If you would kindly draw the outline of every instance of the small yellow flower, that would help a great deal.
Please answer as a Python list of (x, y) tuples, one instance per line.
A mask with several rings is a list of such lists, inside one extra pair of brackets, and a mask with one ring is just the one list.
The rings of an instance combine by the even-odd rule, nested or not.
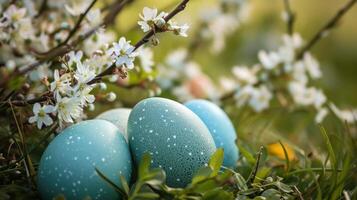
[[(269, 144), (267, 148), (269, 154), (277, 157), (284, 160), (286, 159), (283, 148), (279, 142), (277, 142), (275, 143)], [(295, 160), (296, 158), (295, 152), (294, 151), (288, 144), (284, 143), (283, 144), (288, 155), (289, 161)]]

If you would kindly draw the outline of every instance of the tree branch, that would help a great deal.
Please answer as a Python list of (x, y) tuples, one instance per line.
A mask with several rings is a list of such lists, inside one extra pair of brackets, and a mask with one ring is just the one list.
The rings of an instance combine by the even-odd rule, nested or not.
[[(93, 34), (100, 28), (105, 25), (113, 23), (107, 20), (103, 20), (101, 24), (94, 27), (90, 30), (82, 35), (80, 35), (77, 39), (73, 41), (69, 44), (65, 44), (61, 46), (58, 46), (52, 49), (36, 62), (22, 68), (16, 68), (14, 72), (9, 75), (8, 77), (4, 77), (4, 79), (0, 81), (0, 87), (4, 87), (6, 85), (7, 81), (16, 76), (25, 74), (30, 71), (31, 71), (42, 64), (51, 60), (59, 56), (61, 56), (69, 52), (74, 49), (75, 45), (76, 46), (84, 40), (91, 36)], [(115, 15), (119, 14), (122, 9), (116, 9), (114, 13), (114, 11), (109, 11), (108, 15)], [(125, 6), (128, 3), (132, 2), (134, 0), (124, 0), (123, 2), (119, 2), (121, 5), (121, 7)], [(118, 2), (117, 2), (112, 5), (112, 8), (115, 8), (118, 3)], [(110, 18), (114, 20), (116, 18)]]
[(335, 16), (332, 17), (314, 36), (307, 44), (307, 45), (302, 48), (300, 52), (297, 56), (298, 61), (299, 60), (304, 56), (305, 52), (309, 51), (316, 43), (326, 35), (330, 29), (334, 28), (340, 20), (353, 6), (357, 1), (357, 0), (350, 0), (341, 8), (338, 11)]
[(86, 18), (85, 17), (97, 1), (98, 0), (93, 0), (89, 6), (87, 8), (82, 14), (80, 14), (79, 18), (76, 23), (74, 27), (70, 32), (67, 37), (63, 42), (58, 45), (61, 46), (68, 43), (68, 42), (75, 34), (79, 29), (82, 21)]
[(283, 0), (284, 2), (285, 14), (286, 12), (287, 18), (287, 31), (289, 35), (292, 35), (293, 32), (295, 19), (295, 15), (291, 9), (290, 0)]
[[(137, 42), (134, 46), (134, 51), (135, 51), (140, 47), (149, 41), (151, 37), (155, 35), (155, 33), (160, 32), (163, 30), (153, 29), (146, 34), (145, 34), (143, 38)], [(184, 10), (187, 4), (190, 0), (183, 0), (179, 5), (164, 18), (165, 21), (167, 22), (175, 16), (180, 12)], [(116, 66), (114, 62), (112, 65), (102, 72), (96, 76), (93, 80), (88, 83), (91, 84), (92, 84), (101, 80), (102, 78), (102, 77), (113, 74), (116, 68)]]
[[(39, 97), (34, 99), (22, 101), (23, 100), (18, 100), (12, 101), (12, 104), (18, 106), (23, 106), (40, 102), (43, 102), (51, 99), (52, 93), (53, 92), (47, 92)], [(116, 68), (115, 63), (94, 78), (92, 81), (88, 82), (88, 86), (96, 83), (101, 80), (104, 76), (112, 74), (115, 70)], [(177, 14), (185, 9), (186, 5), (189, 1), (190, 0), (183, 0), (179, 5), (164, 18), (166, 22), (173, 18)], [(150, 37), (154, 35), (155, 30), (152, 30), (148, 33), (140, 40), (133, 46), (135, 46), (135, 50), (134, 51), (144, 44), (149, 41)], [(83, 34), (82, 38), (77, 38), (79, 39), (73, 42), (75, 43), (81, 40), (87, 36)], [(130, 88), (138, 86), (136, 85), (128, 85), (130, 86), (126, 86), (126, 88)], [(53, 53), (55, 54), (51, 57), (56, 57), (58, 53)], [(125, 2), (130, 2), (131, 0), (127, 1), (122, 1)], [(90, 30), (88, 34), (92, 34)], [(67, 47), (66, 49), (70, 47), (67, 45)], [(141, 84), (140, 82), (139, 87)], [(96, 30), (91, 30), (94, 31)]]

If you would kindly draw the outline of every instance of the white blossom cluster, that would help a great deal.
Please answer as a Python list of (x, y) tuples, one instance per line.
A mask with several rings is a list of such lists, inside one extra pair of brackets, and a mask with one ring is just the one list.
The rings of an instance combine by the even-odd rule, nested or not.
[[(78, 121), (85, 117), (84, 109), (93, 110), (96, 97), (92, 90), (97, 86), (103, 92), (107, 87), (104, 82), (98, 82), (95, 78), (102, 72), (114, 65), (123, 72), (133, 69), (136, 64), (145, 72), (151, 72), (154, 65), (153, 58), (153, 52), (147, 47), (136, 48), (123, 36), (116, 43), (114, 34), (100, 27), (105, 16), (95, 5), (89, 11), (74, 34), (68, 42), (79, 38), (80, 42), (73, 46), (73, 50), (58, 59), (57, 57), (41, 64), (24, 74), (31, 86), (30, 91), (25, 98), (29, 100), (34, 99), (42, 94), (50, 92), (50, 100), (43, 102), (38, 102), (33, 105), (33, 115), (28, 119), (29, 123), (35, 123), (39, 129), (53, 124), (55, 117), (61, 126)], [(0, 3), (0, 52), (0, 65), (5, 67), (5, 73), (9, 74), (26, 69), (52, 53), (66, 41), (83, 13), (88, 9), (92, 2), (91, 0), (48, 0), (46, 6), (46, 12), (41, 13), (41, 1), (20, 0), (12, 3)], [(138, 23), (144, 32), (153, 31), (155, 37), (156, 31), (165, 32), (170, 31), (183, 37), (187, 37), (188, 24), (178, 25), (172, 20), (165, 21), (166, 13), (157, 14), (157, 10), (145, 7)], [(104, 95), (108, 101), (116, 100), (116, 93), (109, 92)], [(116, 82), (119, 76), (115, 74), (108, 79), (112, 82)], [(81, 40), (82, 36), (94, 30), (96, 31), (87, 38)], [(139, 58), (138, 64), (134, 58)]]
[(196, 62), (187, 60), (188, 53), (186, 49), (178, 49), (170, 53), (167, 57), (164, 63), (160, 64), (158, 67), (158, 73), (157, 81), (163, 90), (170, 89), (173, 93), (179, 100), (184, 101), (191, 99), (198, 98), (213, 98), (217, 94), (216, 89), (210, 78), (205, 74), (201, 71), (201, 67)]
[(169, 54), (165, 62), (159, 66), (159, 74), (157, 80), (163, 89), (170, 89), (175, 96), (181, 101), (197, 98), (208, 98), (219, 103), (220, 99), (226, 94), (234, 90), (233, 97), (236, 102), (237, 107), (248, 106), (254, 111), (258, 113), (271, 108), (274, 100), (285, 106), (297, 108), (312, 109), (316, 111), (315, 120), (318, 123), (322, 122), (331, 109), (336, 116), (350, 123), (354, 122), (356, 118), (356, 111), (341, 110), (333, 104), (329, 102), (322, 89), (316, 87), (313, 83), (322, 77), (319, 63), (308, 51), (303, 55), (302, 59), (297, 59), (297, 55), (304, 42), (298, 33), (293, 35), (282, 35), (282, 45), (275, 51), (259, 51), (258, 56), (259, 62), (251, 67), (245, 66), (234, 66), (232, 69), (233, 78), (225, 77), (220, 77), (218, 86), (205, 74), (201, 70), (200, 65), (187, 59), (188, 50), (180, 49)]
[(245, 1), (247, 0), (220, 0), (222, 1), (217, 1), (217, 5), (213, 7), (209, 8), (203, 10), (202, 17), (202, 29), (200, 35), (204, 38), (212, 41), (211, 52), (213, 53), (217, 53), (221, 52), (224, 48), (226, 43), (225, 38), (230, 35), (234, 33), (240, 26), (242, 22), (246, 21), (249, 15), (250, 11), (250, 4)]
[[(80, 51), (75, 52), (73, 51), (64, 56), (61, 70), (55, 69), (54, 72), (53, 80), (50, 84), (50, 90), (53, 94), (55, 101), (55, 109), (51, 109), (53, 115), (57, 115), (60, 125), (63, 123), (72, 123), (76, 120), (80, 120), (83, 116), (83, 110), (86, 106), (93, 110), (94, 106), (95, 96), (91, 92), (97, 84), (102, 89), (106, 89), (105, 83), (95, 84), (89, 84), (102, 70), (107, 68), (114, 64), (118, 67), (129, 69), (132, 69), (134, 66), (133, 62), (137, 54), (133, 51), (134, 47), (124, 37), (120, 37), (119, 42), (113, 42), (112, 45), (104, 45), (107, 47), (102, 50), (97, 50), (93, 56), (87, 57)], [(34, 112), (35, 116), (28, 121), (30, 122), (34, 122), (33, 118), (38, 118), (37, 122), (40, 129), (42, 125), (39, 125), (40, 115), (46, 116), (45, 112), (40, 112), (38, 108), (44, 109), (50, 105), (45, 105), (41, 108), (36, 103), (34, 106)], [(111, 92), (107, 94), (108, 101), (114, 101), (116, 96)], [(44, 123), (46, 126), (52, 123)]]
[(145, 33), (151, 31), (157, 32), (162, 31), (171, 31), (175, 34), (183, 37), (187, 37), (187, 32), (189, 28), (188, 24), (179, 25), (175, 22), (172, 20), (166, 21), (165, 18), (168, 14), (169, 13), (163, 12), (158, 13), (158, 11), (156, 8), (152, 8), (145, 7), (141, 16), (140, 14), (141, 21), (138, 21), (138, 23), (141, 27), (141, 28)]
[(231, 73), (235, 76), (233, 80), (223, 82), (225, 86), (236, 91), (234, 97), (238, 107), (247, 105), (257, 112), (260, 112), (270, 108), (272, 100), (276, 98), (284, 107), (286, 105), (295, 107), (310, 108), (316, 110), (315, 121), (321, 123), (328, 113), (330, 107), (335, 114), (342, 119), (351, 122), (353, 121), (353, 113), (345, 111), (340, 111), (337, 107), (332, 104), (329, 106), (327, 99), (322, 89), (314, 86), (313, 81), (322, 77), (319, 62), (307, 51), (301, 59), (297, 59), (297, 55), (303, 44), (303, 40), (298, 33), (291, 35), (282, 35), (283, 44), (275, 51), (268, 51), (261, 50), (258, 54), (259, 63), (251, 67), (243, 66), (234, 66)]

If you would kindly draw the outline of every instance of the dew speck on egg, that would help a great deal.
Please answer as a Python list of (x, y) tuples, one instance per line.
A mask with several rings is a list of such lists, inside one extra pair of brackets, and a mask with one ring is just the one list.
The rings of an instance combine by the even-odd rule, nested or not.
[(213, 137), (217, 148), (224, 148), (224, 160), (223, 165), (232, 168), (236, 167), (239, 156), (239, 152), (236, 143), (237, 135), (233, 125), (229, 118), (224, 111), (215, 104), (206, 100), (202, 100), (198, 99), (199, 100), (192, 100), (185, 103), (185, 106), (191, 110), (205, 123)]
[(191, 111), (180, 103), (167, 99), (154, 97), (142, 100), (133, 109), (129, 117), (128, 128), (128, 133), (129, 143), (134, 161), (138, 164), (145, 153), (149, 153), (152, 158), (152, 167), (159, 167), (165, 170), (167, 177), (167, 185), (174, 187), (183, 187), (187, 185), (199, 168), (207, 164), (211, 156), (216, 149), (213, 139), (204, 123)]
[(124, 138), (115, 125), (105, 120), (90, 120), (80, 122), (65, 129), (50, 143), (41, 158), (38, 174), (38, 188), (43, 200), (52, 199), (60, 194), (64, 195), (66, 199), (82, 199), (90, 197), (92, 199), (118, 199), (119, 197), (115, 190), (106, 183), (103, 179), (99, 177), (95, 170), (96, 167), (111, 180), (118, 185), (120, 185), (119, 176), (123, 175), (128, 182), (130, 180), (132, 167), (131, 158), (128, 145)]
[(118, 109), (113, 109), (106, 111), (102, 113), (95, 118), (100, 119), (106, 120), (116, 125), (120, 132), (123, 133), (124, 136), (127, 141), (127, 126), (128, 120), (131, 110), (132, 109), (126, 108), (116, 108)]

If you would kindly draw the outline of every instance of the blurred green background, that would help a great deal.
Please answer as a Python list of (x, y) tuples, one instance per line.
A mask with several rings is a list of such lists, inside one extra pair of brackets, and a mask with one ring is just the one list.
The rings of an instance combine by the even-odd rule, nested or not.
[[(203, 71), (210, 75), (213, 79), (217, 78), (214, 74), (226, 74), (230, 73), (230, 68), (235, 65), (253, 64), (257, 62), (257, 52), (261, 49), (273, 49), (279, 45), (281, 40), (280, 36), (286, 32), (286, 25), (282, 18), (283, 4), (283, 0), (246, 0), (250, 7), (250, 12), (247, 21), (233, 34), (227, 38), (228, 42), (228, 46), (222, 52), (217, 55), (210, 55), (211, 59), (207, 59), (207, 48), (202, 47), (195, 53), (194, 60), (201, 64)], [(343, 18), (339, 26), (313, 48), (312, 52), (320, 62), (322, 71), (324, 75), (320, 83), (329, 98), (338, 105), (343, 107), (350, 108), (357, 106), (356, 80), (357, 70), (357, 6), (354, 6)], [(304, 39), (308, 40), (336, 13), (339, 8), (348, 1), (339, 0), (291, 0), (291, 6), (296, 15), (295, 31), (301, 34)], [(169, 34), (162, 34), (160, 46), (154, 49), (156, 62), (161, 62), (166, 54), (178, 47), (185, 47), (190, 41), (197, 25), (199, 16), (205, 8), (210, 7), (215, 0), (192, 0), (185, 11), (177, 16), (175, 19), (180, 22), (188, 22), (191, 26), (190, 33), (188, 38), (179, 38)], [(153, 7), (165, 10), (169, 10), (180, 1), (176, 0), (138, 0), (131, 4), (118, 18), (116, 28), (120, 33), (130, 37), (134, 41), (142, 35), (141, 31), (136, 23), (138, 18), (138, 14), (144, 6)]]
[[(283, 0), (247, 0), (250, 10), (247, 20), (232, 34), (226, 38), (226, 46), (223, 51), (217, 54), (213, 54), (209, 51), (210, 43), (201, 45), (192, 58), (195, 62), (199, 63), (203, 71), (211, 77), (213, 81), (217, 81), (220, 76), (231, 76), (231, 68), (235, 65), (244, 65), (251, 66), (258, 62), (257, 56), (258, 50), (274, 50), (282, 43), (281, 36), (286, 33), (286, 24), (281, 17), (284, 10)], [(351, 109), (357, 107), (357, 95), (356, 91), (357, 81), (357, 6), (353, 7), (342, 19), (337, 27), (331, 31), (329, 35), (318, 42), (312, 49), (312, 53), (320, 62), (323, 77), (315, 83), (325, 91), (328, 99), (343, 109)], [(240, 138), (243, 143), (248, 141), (255, 146), (276, 142), (280, 139), (308, 151), (323, 146), (319, 127), (314, 121), (315, 111), (301, 109), (293, 112), (285, 108), (277, 109), (270, 109), (269, 111), (257, 114), (245, 111), (234, 106), (234, 102), (230, 102), (223, 107), (236, 127)], [(305, 41), (310, 40), (313, 36), (347, 1), (338, 0), (291, 0), (291, 7), (296, 16), (294, 31), (300, 33)], [(167, 54), (179, 48), (186, 48), (192, 41), (196, 32), (203, 11), (208, 8), (214, 6), (217, 0), (191, 0), (185, 11), (174, 18), (180, 23), (187, 23), (191, 26), (188, 38), (178, 37), (172, 34), (160, 34), (160, 43), (158, 47), (154, 47), (155, 63), (163, 63)], [(169, 11), (178, 4), (180, 0), (137, 0), (128, 6), (117, 19), (114, 31), (118, 32), (118, 37), (123, 36), (127, 37), (135, 43), (144, 35), (136, 23), (143, 7), (155, 7), (161, 10)], [(118, 106), (132, 107), (141, 98), (145, 97), (146, 90), (136, 88), (129, 90), (113, 87), (123, 104)], [(326, 129), (334, 133), (340, 132), (343, 127), (342, 123), (335, 116), (330, 116), (323, 123)], [(95, 116), (101, 111), (113, 108), (112, 104), (106, 104), (98, 107), (90, 116)]]

